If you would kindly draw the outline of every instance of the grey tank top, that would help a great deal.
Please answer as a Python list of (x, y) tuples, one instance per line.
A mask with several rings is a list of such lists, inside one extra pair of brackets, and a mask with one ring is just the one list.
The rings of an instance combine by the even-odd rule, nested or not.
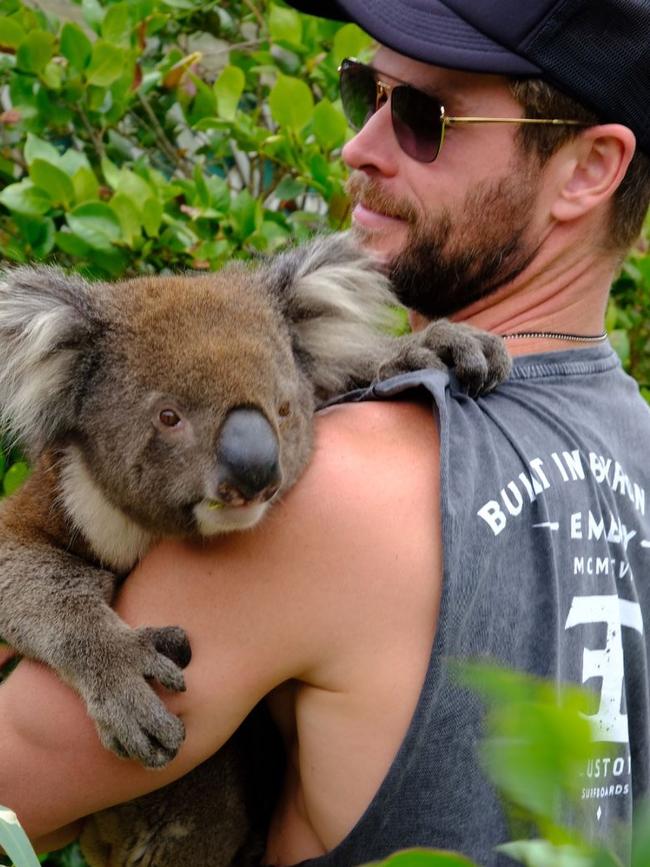
[[(493, 393), (474, 401), (447, 374), (428, 370), (401, 375), (342, 400), (429, 399), (440, 421), (442, 528), (444, 573), (440, 614), (426, 679), (410, 726), (385, 779), (360, 820), (341, 843), (327, 855), (301, 863), (307, 867), (354, 867), (411, 845), (455, 849), (490, 867), (514, 863), (493, 849), (509, 837), (500, 799), (479, 766), (477, 747), (482, 735), (482, 703), (450, 677), (446, 660), (484, 658), (543, 677), (582, 684), (593, 691), (593, 722), (598, 739), (611, 743), (611, 759), (586, 761), (579, 782), (590, 837), (605, 836), (621, 823), (631, 831), (632, 809), (649, 788), (649, 723), (648, 640), (643, 621), (650, 619), (650, 410), (608, 344), (596, 347), (517, 358), (511, 378)], [(629, 837), (618, 849), (625, 860)]]

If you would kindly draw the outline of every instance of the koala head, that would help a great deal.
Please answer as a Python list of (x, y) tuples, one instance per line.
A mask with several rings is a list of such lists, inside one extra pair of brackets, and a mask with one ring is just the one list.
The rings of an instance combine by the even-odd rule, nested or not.
[(24, 445), (32, 459), (51, 448), (61, 455), (70, 478), (83, 477), (111, 506), (154, 535), (210, 534), (252, 526), (260, 519), (273, 495), (294, 483), (310, 456), (312, 415), (316, 399), (339, 392), (365, 376), (392, 298), (386, 281), (344, 235), (316, 241), (254, 267), (235, 262), (216, 274), (145, 277), (114, 283), (91, 283), (49, 267), (14, 269), (0, 276), (0, 422)]

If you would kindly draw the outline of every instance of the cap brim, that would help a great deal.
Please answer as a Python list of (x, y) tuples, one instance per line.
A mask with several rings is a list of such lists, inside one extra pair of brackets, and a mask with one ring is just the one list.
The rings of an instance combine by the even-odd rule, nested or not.
[(307, 13), (330, 19), (353, 21), (380, 43), (408, 57), (436, 65), (476, 72), (512, 75), (538, 75), (542, 70), (525, 58), (505, 48), (483, 34), (438, 0), (367, 0), (286, 0), (289, 4)]

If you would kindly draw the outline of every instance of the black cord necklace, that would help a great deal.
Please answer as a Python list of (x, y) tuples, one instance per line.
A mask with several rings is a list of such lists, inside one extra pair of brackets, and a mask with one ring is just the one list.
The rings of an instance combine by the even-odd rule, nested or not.
[(525, 331), (499, 335), (504, 339), (544, 338), (555, 340), (564, 340), (576, 342), (582, 342), (597, 343), (606, 340), (608, 335), (606, 331), (596, 335), (581, 335), (569, 333), (546, 331)]

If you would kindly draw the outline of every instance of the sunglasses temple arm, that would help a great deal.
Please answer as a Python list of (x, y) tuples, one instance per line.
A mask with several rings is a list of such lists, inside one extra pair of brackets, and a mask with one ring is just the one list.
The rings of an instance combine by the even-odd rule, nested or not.
[(469, 124), (476, 123), (525, 124), (564, 125), (588, 126), (588, 123), (575, 120), (555, 119), (515, 118), (481, 117), (456, 117), (444, 115), (444, 125), (448, 124), (451, 125), (467, 123)]

